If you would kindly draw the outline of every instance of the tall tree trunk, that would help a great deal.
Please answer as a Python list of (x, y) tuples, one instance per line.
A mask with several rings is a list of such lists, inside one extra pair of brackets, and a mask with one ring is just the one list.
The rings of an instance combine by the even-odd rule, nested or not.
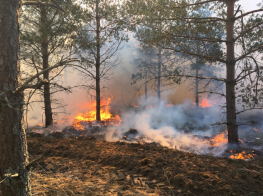
[(197, 77), (198, 77), (198, 68), (196, 68), (196, 72), (195, 76), (196, 74), (195, 83), (195, 95), (196, 101), (195, 99), (196, 104), (196, 108), (199, 108), (199, 96), (198, 91), (199, 87), (198, 84), (199, 86), (199, 81)]
[(96, 43), (97, 41), (96, 46), (97, 50), (96, 59), (96, 120), (97, 122), (101, 122), (100, 107), (100, 23), (99, 8), (99, 4), (100, 0), (96, 0)]
[(227, 36), (227, 58), (226, 67), (227, 71), (226, 88), (226, 101), (227, 117), (228, 139), (228, 143), (238, 143), (238, 128), (236, 120), (235, 91), (235, 65), (234, 46), (235, 42), (233, 41), (234, 37), (234, 9), (235, 1), (237, 0), (228, 0), (227, 2), (226, 0), (227, 6), (227, 20), (226, 24)]
[[(6, 179), (1, 185), (2, 196), (25, 196), (30, 195), (29, 172), (26, 168), (28, 161), (27, 147), (26, 140), (26, 136), (22, 121), (23, 109), (23, 92), (15, 96), (11, 91), (15, 91), (19, 84), (21, 79), (20, 71), (19, 52), (19, 24), (20, 0), (0, 0), (0, 93), (5, 93), (0, 96), (0, 180)], [(14, 174), (18, 172), (19, 177), (5, 178), (5, 174)], [(10, 101), (3, 101), (8, 100)]]
[(145, 101), (147, 105), (147, 65), (145, 65)]
[[(49, 67), (48, 58), (49, 60), (48, 47), (48, 40), (46, 32), (46, 28), (48, 28), (46, 24), (47, 20), (47, 15), (46, 8), (43, 6), (40, 7), (41, 11), (41, 15), (42, 41), (41, 46), (42, 51), (43, 69), (47, 69)], [(47, 127), (51, 125), (53, 125), (53, 121), (51, 103), (50, 89), (50, 85), (51, 84), (47, 83), (45, 84), (44, 85), (44, 98), (45, 116), (45, 126)], [(43, 79), (49, 81), (49, 72), (45, 72), (43, 75)]]
[(161, 65), (162, 61), (161, 57), (162, 59), (161, 53), (162, 51), (160, 46), (159, 48), (158, 63), (158, 77), (157, 75), (158, 79), (157, 90), (158, 101), (158, 105), (160, 105), (161, 99)]

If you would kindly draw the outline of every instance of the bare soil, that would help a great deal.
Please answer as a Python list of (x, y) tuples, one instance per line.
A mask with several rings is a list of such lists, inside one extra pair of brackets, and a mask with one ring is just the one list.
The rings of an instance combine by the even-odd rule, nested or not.
[(31, 160), (35, 159), (44, 154), (44, 158), (32, 167), (32, 193), (35, 195), (51, 196), (74, 195), (92, 196), (103, 195), (114, 195), (118, 196), (125, 195), (145, 196), (166, 195), (186, 195), (211, 196), (228, 195), (232, 196), (239, 195), (253, 195), (258, 196), (263, 195), (263, 157), (248, 161), (200, 155), (189, 153), (163, 147), (155, 143), (141, 144), (135, 143), (119, 142), (111, 143), (93, 138), (59, 139), (43, 137), (28, 137), (28, 148)]

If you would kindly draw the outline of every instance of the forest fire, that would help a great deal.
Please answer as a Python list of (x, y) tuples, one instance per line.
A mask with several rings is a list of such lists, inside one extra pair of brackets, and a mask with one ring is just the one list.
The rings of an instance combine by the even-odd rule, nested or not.
[(227, 135), (227, 129), (226, 131), (222, 133), (217, 135), (210, 140), (211, 142), (211, 144), (210, 145), (215, 147), (216, 146), (223, 145), (221, 144), (226, 144), (228, 142), (226, 137)]
[[(78, 130), (82, 130), (85, 129), (84, 123), (90, 123), (96, 121), (96, 101), (95, 101), (91, 103), (85, 103), (82, 107), (84, 108), (81, 108), (87, 111), (84, 113), (80, 113), (80, 112), (73, 118), (75, 119), (74, 122), (73, 127)], [(109, 123), (109, 124), (117, 126), (121, 123), (121, 117), (120, 119), (119, 115), (115, 115), (111, 114), (109, 110), (110, 108), (111, 98), (106, 98), (108, 99), (101, 100), (101, 108), (100, 113), (101, 117), (101, 121), (105, 123), (105, 124)]]
[[(240, 153), (235, 153), (235, 154), (230, 156), (231, 159), (250, 159), (255, 157), (255, 155), (253, 154), (247, 154), (245, 153), (247, 152), (243, 151)], [(231, 149), (230, 153), (234, 152), (232, 150)]]
[[(199, 102), (199, 107), (204, 108), (210, 107), (216, 104), (216, 103), (211, 101), (206, 98), (205, 99), (204, 98), (200, 104)], [(193, 103), (194, 105), (197, 103)]]
[[(57, 126), (66, 123), (72, 125), (63, 129), (60, 135), (53, 134), (52, 137), (73, 138), (85, 137), (90, 138), (103, 137), (107, 135), (106, 141), (118, 141), (137, 142), (141, 144), (145, 144), (151, 142), (155, 142), (161, 145), (188, 151), (200, 154), (211, 154), (215, 156), (225, 156), (232, 159), (253, 159), (263, 154), (256, 151), (252, 151), (247, 145), (247, 139), (245, 138), (239, 139), (242, 149), (237, 151), (233, 150), (231, 151), (227, 150), (228, 138), (228, 132), (227, 130), (211, 137), (212, 132), (207, 133), (207, 135), (195, 135), (195, 131), (185, 132), (184, 131), (187, 127), (189, 122), (199, 122), (192, 119), (197, 116), (190, 115), (186, 116), (185, 109), (188, 113), (190, 108), (192, 108), (192, 103), (189, 103), (188, 107), (180, 107), (180, 105), (173, 105), (172, 103), (160, 105), (161, 109), (153, 105), (149, 106), (144, 109), (134, 103), (128, 105), (141, 108), (139, 112), (129, 112), (122, 116), (122, 119), (117, 115), (112, 114), (110, 110), (111, 102), (112, 98), (108, 98), (101, 100), (101, 124), (96, 123), (96, 101), (81, 104), (77, 110), (76, 114), (61, 121), (57, 122)], [(156, 116), (152, 119), (152, 114), (157, 115), (158, 119), (166, 120), (166, 116), (174, 115), (177, 110), (181, 111), (185, 115), (183, 120), (185, 120), (185, 127), (181, 128), (177, 124), (169, 125), (169, 122), (165, 121), (156, 121)], [(201, 105), (205, 107), (211, 107), (212, 105), (210, 101), (204, 98)], [(179, 130), (183, 130), (184, 134), (173, 135)], [(258, 133), (261, 131), (261, 128), (254, 128), (253, 130)], [(198, 112), (203, 112), (205, 114), (211, 110), (198, 110)], [(165, 133), (162, 126), (168, 124)], [(114, 125), (114, 127), (107, 128), (107, 126), (102, 125)], [(192, 145), (196, 147), (194, 150), (191, 146)], [(156, 128), (159, 124), (161, 128)], [(174, 116), (178, 118), (178, 114)], [(198, 126), (194, 127), (198, 130)], [(180, 143), (183, 139), (184, 143)], [(166, 133), (171, 133), (170, 135)]]
[[(214, 147), (226, 144), (228, 143), (227, 134), (228, 136), (227, 130), (224, 131), (226, 132), (221, 133), (210, 139), (210, 147)], [(256, 154), (248, 153), (244, 151), (243, 151), (240, 153), (237, 152), (233, 150), (230, 150), (229, 153), (231, 154), (230, 157), (232, 159), (248, 159), (255, 158)], [(242, 143), (244, 142), (240, 139), (238, 140)]]

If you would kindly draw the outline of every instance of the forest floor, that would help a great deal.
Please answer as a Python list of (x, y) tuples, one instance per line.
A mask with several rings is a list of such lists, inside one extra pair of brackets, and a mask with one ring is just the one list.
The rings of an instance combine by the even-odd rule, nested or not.
[(132, 195), (136, 196), (175, 195), (201, 195), (208, 196), (227, 195), (231, 196), (240, 195), (251, 195), (258, 196), (263, 195), (263, 157), (259, 157), (248, 161), (193, 154), (163, 147), (155, 143), (142, 144), (122, 142), (108, 142), (91, 138), (63, 139), (58, 139), (46, 137), (28, 137), (28, 148), (31, 160), (35, 159), (45, 154), (43, 158), (36, 164), (32, 167), (32, 191), (33, 195), (45, 196), (80, 195), (87, 196), (108, 195), (125, 196)]

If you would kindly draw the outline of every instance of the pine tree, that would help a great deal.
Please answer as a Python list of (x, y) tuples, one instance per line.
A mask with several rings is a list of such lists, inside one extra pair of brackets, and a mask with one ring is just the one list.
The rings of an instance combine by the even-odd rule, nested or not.
[[(144, 25), (153, 20), (157, 21), (161, 20), (166, 29), (153, 38), (149, 37), (145, 37), (144, 42), (160, 46), (164, 49), (169, 49), (175, 52), (180, 52), (186, 55), (194, 56), (209, 62), (225, 63), (226, 67), (226, 78), (208, 77), (198, 77), (200, 78), (214, 80), (224, 82), (227, 90), (224, 94), (218, 93), (226, 98), (226, 122), (221, 122), (227, 125), (228, 135), (228, 142), (238, 144), (238, 133), (237, 114), (248, 110), (237, 111), (236, 104), (238, 94), (235, 92), (239, 89), (235, 88), (247, 78), (248, 79), (254, 74), (257, 78), (261, 77), (261, 69), (251, 56), (263, 48), (262, 44), (249, 47), (249, 44), (245, 44), (243, 53), (239, 55), (235, 54), (235, 48), (241, 44), (244, 37), (258, 28), (262, 27), (263, 21), (255, 21), (249, 28), (245, 29), (243, 27), (248, 25), (243, 18), (263, 11), (263, 9), (254, 10), (246, 13), (240, 12), (240, 6), (236, 6), (236, 0), (220, 0), (198, 1), (194, 0), (170, 1), (160, 1), (156, 0), (151, 2), (145, 1), (133, 1), (128, 3), (129, 12), (138, 17), (133, 17), (134, 24), (143, 23)], [(191, 14), (200, 8), (207, 6), (213, 11), (213, 17), (203, 17), (199, 15), (192, 17)], [(196, 51), (191, 45), (187, 44), (187, 40), (198, 40), (200, 46), (211, 45), (210, 50), (203, 50), (200, 52)], [(238, 74), (236, 71), (240, 62), (242, 65), (247, 58), (252, 58), (251, 67), (243, 67)], [(216, 35), (211, 33), (215, 29), (222, 30), (222, 26), (226, 36), (221, 38)], [(165, 47), (153, 41), (157, 39), (161, 40), (165, 43)], [(224, 54), (219, 46), (221, 42), (225, 50)], [(160, 19), (159, 17), (160, 13), (167, 13)], [(244, 25), (238, 25), (240, 20), (244, 21)], [(203, 37), (195, 36), (196, 33), (204, 35)], [(255, 83), (257, 87), (260, 84), (256, 82)], [(258, 39), (256, 34), (254, 39)], [(253, 88), (256, 92), (258, 88)], [(259, 105), (258, 109), (263, 107)]]
[[(106, 77), (111, 69), (117, 65), (120, 61), (120, 59), (116, 57), (116, 53), (120, 48), (122, 41), (128, 40), (128, 36), (123, 31), (125, 27), (122, 16), (122, 5), (114, 1), (102, 0), (83, 0), (82, 3), (86, 8), (86, 26), (82, 30), (78, 32), (78, 39), (76, 43), (76, 48), (80, 57), (82, 62), (80, 70), (84, 75), (84, 76), (89, 78), (93, 81), (95, 81), (95, 86), (91, 84), (90, 89), (95, 90), (96, 94), (96, 121), (101, 122), (100, 110), (101, 106), (100, 104), (101, 96), (101, 80)], [(95, 68), (95, 73), (93, 72), (92, 68)]]
[[(23, 74), (29, 78), (32, 74), (31, 72), (35, 73), (48, 68), (62, 60), (70, 59), (72, 54), (68, 54), (71, 49), (73, 40), (75, 35), (75, 31), (79, 28), (82, 15), (80, 7), (76, 5), (74, 0), (57, 0), (56, 3), (60, 7), (49, 7), (39, 4), (24, 7), (21, 16), (21, 47), (22, 51), (21, 56), (23, 60), (22, 63), (27, 66), (26, 73)], [(47, 127), (54, 124), (53, 123), (52, 98), (51, 97), (54, 91), (67, 90), (67, 89), (57, 82), (55, 82), (56, 76), (62, 71), (58, 70), (52, 73), (48, 72), (44, 72), (42, 80), (47, 82), (44, 85), (43, 91), (40, 92), (44, 100), (45, 126)], [(50, 1), (42, 0), (42, 4)]]

